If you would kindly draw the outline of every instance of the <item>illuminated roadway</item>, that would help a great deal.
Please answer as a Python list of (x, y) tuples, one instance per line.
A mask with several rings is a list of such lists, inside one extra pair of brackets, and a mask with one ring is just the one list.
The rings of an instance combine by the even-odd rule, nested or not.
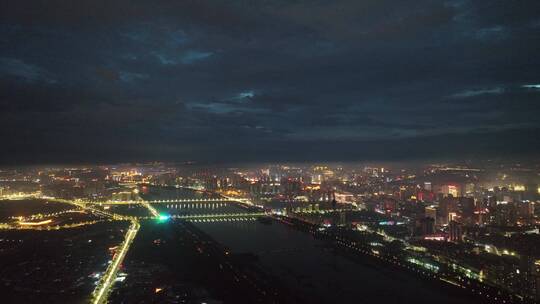
[(111, 288), (114, 284), (117, 273), (120, 266), (126, 254), (140, 227), (139, 221), (133, 220), (131, 225), (126, 235), (123, 243), (119, 251), (117, 251), (111, 263), (107, 269), (101, 280), (96, 288), (93, 293), (94, 297), (92, 301), (93, 304), (107, 303), (107, 298)]
[(151, 214), (155, 217), (159, 217), (160, 215), (158, 211), (155, 208), (151, 206), (149, 202), (145, 201), (140, 201), (141, 204), (149, 210)]
[(79, 207), (83, 209), (91, 211), (91, 212), (99, 215), (117, 220), (125, 220), (129, 218), (124, 216), (103, 211), (103, 210), (96, 209), (90, 206), (91, 205), (86, 202), (79, 200), (69, 200), (57, 198), (43, 196), (42, 198), (45, 199), (58, 202), (71, 204)]
[(254, 217), (258, 217), (267, 215), (266, 213), (262, 212), (254, 212), (252, 213), (235, 213), (213, 214), (204, 214), (182, 215), (172, 215), (171, 218), (180, 219), (184, 219), (188, 220), (193, 219), (206, 219), (227, 218), (233, 218)]
[(235, 202), (252, 205), (249, 201), (250, 200), (233, 198), (225, 197), (227, 198), (212, 198), (190, 199), (178, 199), (156, 200), (142, 200), (120, 201), (114, 201), (108, 200), (110, 201), (96, 202), (86, 202), (86, 204), (105, 205), (126, 205), (146, 203), (158, 204), (163, 203), (198, 203), (203, 202), (201, 203), (222, 202)]

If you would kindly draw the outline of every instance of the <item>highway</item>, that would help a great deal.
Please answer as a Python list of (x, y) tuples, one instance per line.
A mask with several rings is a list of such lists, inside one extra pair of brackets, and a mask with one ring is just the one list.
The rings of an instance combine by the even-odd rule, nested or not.
[(92, 300), (92, 304), (99, 304), (107, 302), (107, 298), (110, 292), (111, 288), (114, 284), (118, 270), (128, 251), (131, 244), (140, 228), (140, 223), (136, 220), (132, 220), (132, 223), (119, 250), (115, 255), (109, 266), (105, 272), (101, 280), (96, 288), (93, 293), (94, 296)]
[(159, 212), (153, 207), (151, 206), (149, 202), (145, 201), (140, 201), (141, 204), (148, 209), (153, 216), (157, 218), (160, 216)]
[(51, 197), (46, 197), (44, 196), (40, 198), (46, 199), (50, 201), (54, 201), (58, 202), (71, 204), (81, 208), (85, 210), (91, 211), (92, 213), (116, 220), (127, 220), (130, 218), (116, 214), (111, 213), (91, 207), (90, 204), (87, 203), (81, 200), (69, 200)]

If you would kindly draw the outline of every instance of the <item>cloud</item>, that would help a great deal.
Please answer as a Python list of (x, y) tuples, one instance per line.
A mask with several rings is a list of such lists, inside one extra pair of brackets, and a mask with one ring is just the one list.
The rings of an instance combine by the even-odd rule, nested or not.
[(479, 96), (484, 95), (496, 95), (504, 93), (504, 89), (500, 87), (495, 87), (497, 88), (468, 90), (456, 93), (450, 96), (453, 98), (466, 98)]
[(491, 27), (478, 29), (474, 34), (474, 37), (478, 39), (485, 40), (504, 39), (509, 37), (509, 34), (507, 29), (502, 26), (499, 25)]
[(155, 52), (153, 53), (158, 59), (161, 64), (166, 65), (175, 65), (180, 64), (188, 65), (193, 64), (197, 62), (202, 61), (214, 55), (214, 52), (204, 52), (192, 50), (188, 50), (183, 52), (179, 55), (171, 54), (166, 54)]
[(56, 81), (51, 77), (50, 73), (39, 67), (25, 62), (19, 59), (2, 57), (0, 59), (0, 75), (11, 77), (19, 77), (25, 81), (32, 82), (40, 81), (48, 83), (55, 83)]
[(181, 58), (181, 62), (184, 64), (191, 64), (205, 59), (213, 55), (215, 53), (211, 52), (189, 51), (186, 51)]
[[(535, 38), (538, 30), (537, 1), (437, 1), (422, 0), (411, 3), (396, 0), (276, 1), (235, 2), (222, 0), (178, 1), (78, 1), (76, 5), (68, 1), (54, 0), (43, 3), (12, 2), (1, 11), (0, 44), (0, 50), (0, 119), (2, 129), (24, 134), (27, 142), (39, 142), (44, 155), (64, 160), (72, 146), (99, 147), (104, 151), (92, 151), (104, 158), (113, 157), (119, 142), (134, 157), (162, 157), (212, 158), (216, 153), (224, 158), (272, 158), (276, 154), (326, 158), (339, 158), (344, 151), (330, 148), (333, 143), (356, 151), (367, 149), (366, 157), (395, 157), (395, 145), (410, 147), (410, 157), (425, 155), (422, 148), (414, 149), (412, 142), (434, 153), (444, 153), (426, 146), (423, 142), (438, 143), (452, 137), (452, 144), (460, 144), (459, 138), (478, 147), (475, 153), (490, 153), (514, 141), (514, 128), (530, 134), (540, 126), (538, 97), (539, 41)], [(30, 155), (37, 146), (21, 147), (16, 136), (5, 137), (5, 144), (11, 147), (19, 146), (17, 153)], [(55, 138), (66, 138), (55, 148), (42, 143), (55, 142)], [(530, 150), (540, 153), (540, 149), (532, 141)], [(245, 150), (235, 150), (236, 145), (245, 146)], [(147, 146), (160, 147), (156, 152)]]
[(146, 78), (150, 77), (146, 74), (129, 72), (121, 71), (123, 72), (120, 72), (119, 78), (123, 81), (128, 83), (136, 81), (148, 79)]
[(225, 114), (233, 112), (249, 113), (253, 114), (260, 113), (264, 113), (268, 111), (260, 106), (251, 102), (256, 95), (253, 91), (243, 91), (231, 97), (220, 99), (221, 100), (206, 102), (195, 102), (187, 103), (187, 108), (197, 110), (202, 110), (217, 114)]

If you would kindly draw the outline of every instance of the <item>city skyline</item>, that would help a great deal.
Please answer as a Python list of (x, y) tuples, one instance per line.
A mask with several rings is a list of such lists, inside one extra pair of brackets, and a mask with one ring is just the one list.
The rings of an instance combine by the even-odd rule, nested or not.
[[(246, 164), (235, 167), (157, 162), (150, 163), (71, 166), (26, 166), (0, 169), (0, 267), (4, 284), (0, 284), (0, 293), (6, 303), (194, 303), (357, 303), (359, 299), (369, 302), (394, 303), (467, 303), (532, 304), (540, 301), (540, 207), (540, 163), (486, 162), (467, 163), (395, 164)], [(400, 287), (388, 293), (388, 286)]]

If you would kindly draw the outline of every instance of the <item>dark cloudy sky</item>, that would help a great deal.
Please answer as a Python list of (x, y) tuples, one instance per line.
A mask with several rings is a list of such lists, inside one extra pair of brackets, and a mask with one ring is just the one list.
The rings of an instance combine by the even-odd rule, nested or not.
[(195, 160), (220, 162), (250, 160), (341, 160), (396, 159), (540, 154), (540, 0), (459, 0), (445, 1), (425, 0), (233, 1), (150, 1), (78, 0), (2, 1), (0, 8), (0, 163), (142, 160)]

